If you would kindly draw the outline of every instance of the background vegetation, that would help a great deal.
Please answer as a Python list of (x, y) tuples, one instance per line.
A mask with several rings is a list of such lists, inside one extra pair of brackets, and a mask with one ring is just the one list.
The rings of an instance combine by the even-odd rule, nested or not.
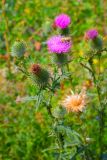
[[(0, 156), (0, 160), (51, 160), (55, 159), (55, 153), (53, 156), (53, 152), (49, 151), (45, 151), (45, 149), (50, 147), (54, 140), (50, 135), (50, 117), (48, 117), (46, 109), (41, 107), (37, 110), (35, 101), (31, 101), (20, 103), (16, 102), (17, 97), (34, 96), (36, 93), (36, 87), (21, 73), (16, 70), (14, 64), (13, 60), (10, 56), (11, 47), (15, 40), (25, 40), (28, 45), (28, 49), (27, 54), (32, 54), (32, 58), (28, 62), (40, 63), (44, 66), (48, 65), (49, 69), (51, 65), (51, 58), (49, 54), (45, 45), (44, 45), (48, 37), (49, 37), (57, 32), (53, 27), (53, 20), (55, 16), (61, 13), (67, 13), (71, 17), (72, 21), (70, 28), (72, 36), (73, 44), (73, 56), (75, 59), (77, 58), (76, 64), (72, 65), (70, 67), (73, 77), (72, 87), (68, 81), (61, 82), (61, 89), (55, 94), (55, 98), (53, 101), (53, 106), (57, 108), (57, 101), (63, 97), (70, 90), (75, 88), (80, 89), (80, 86), (85, 83), (89, 83), (91, 79), (87, 79), (88, 73), (81, 68), (78, 62), (85, 53), (87, 48), (87, 44), (83, 41), (84, 32), (88, 29), (93, 28), (97, 28), (99, 32), (103, 37), (105, 45), (107, 44), (106, 38), (107, 32), (107, 1), (105, 0), (59, 0), (55, 1), (51, 0), (0, 0), (0, 91)], [(92, 137), (93, 142), (97, 134), (98, 123), (97, 122), (98, 120), (97, 113), (92, 114), (97, 104), (96, 99), (94, 95), (95, 90), (92, 86), (91, 90), (93, 94), (91, 95), (89, 87), (89, 93), (91, 101), (93, 105), (89, 103), (87, 108), (87, 112), (83, 113), (83, 116), (79, 119), (77, 115), (73, 114), (69, 114), (66, 119), (65, 123), (67, 123), (73, 128), (86, 137)], [(105, 153), (107, 146), (107, 131), (105, 130), (104, 142), (105, 144)], [(104, 59), (101, 68), (102, 72), (107, 67), (107, 63)], [(99, 152), (98, 144), (95, 142), (91, 144), (94, 153), (94, 148), (97, 147), (97, 152)], [(94, 63), (97, 69), (97, 59), (94, 59)], [(107, 79), (106, 69), (104, 78)], [(106, 156), (104, 160), (107, 160), (107, 154)]]

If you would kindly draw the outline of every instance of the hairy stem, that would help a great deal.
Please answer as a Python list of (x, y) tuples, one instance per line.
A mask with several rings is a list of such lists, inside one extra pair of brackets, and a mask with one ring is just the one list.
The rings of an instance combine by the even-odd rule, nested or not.
[[(61, 159), (62, 150), (64, 145), (63, 141), (64, 143), (64, 138), (62, 134), (58, 133), (55, 129), (54, 132), (59, 149), (60, 147), (58, 160), (62, 160)], [(57, 121), (52, 114), (51, 108), (52, 108), (51, 102), (53, 94), (54, 93), (52, 93), (49, 100), (48, 105), (46, 104), (47, 109), (48, 113), (52, 119), (53, 124), (57, 122)]]
[(103, 139), (104, 125), (104, 107), (102, 103), (101, 94), (101, 88), (99, 83), (100, 79), (100, 72), (101, 58), (101, 54), (99, 54), (99, 59), (98, 74), (98, 79), (96, 79), (94, 67), (92, 63), (92, 58), (89, 62), (92, 72), (91, 71), (92, 75), (93, 78), (94, 82), (94, 83), (96, 87), (98, 98), (100, 106), (99, 113), (99, 145), (100, 149), (99, 160), (101, 160), (101, 159), (103, 152)]

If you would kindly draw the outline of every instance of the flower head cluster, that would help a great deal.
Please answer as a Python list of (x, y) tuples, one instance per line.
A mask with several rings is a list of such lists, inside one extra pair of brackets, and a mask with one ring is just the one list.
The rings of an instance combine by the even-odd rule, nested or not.
[(69, 52), (72, 44), (70, 39), (70, 41), (66, 41), (62, 40), (65, 38), (63, 36), (59, 35), (58, 36), (54, 36), (50, 38), (47, 42), (48, 48), (50, 52), (59, 54)]
[(69, 16), (65, 14), (62, 14), (58, 15), (55, 19), (55, 25), (60, 28), (63, 29), (67, 28), (68, 26), (71, 22), (71, 20)]
[(98, 31), (95, 29), (92, 29), (88, 30), (85, 34), (85, 39), (87, 40), (91, 39), (91, 40), (95, 39), (98, 35)]
[(82, 111), (84, 108), (86, 104), (86, 96), (85, 89), (83, 89), (80, 94), (75, 94), (67, 96), (63, 102), (62, 106), (63, 105), (65, 107), (68, 112), (82, 112)]

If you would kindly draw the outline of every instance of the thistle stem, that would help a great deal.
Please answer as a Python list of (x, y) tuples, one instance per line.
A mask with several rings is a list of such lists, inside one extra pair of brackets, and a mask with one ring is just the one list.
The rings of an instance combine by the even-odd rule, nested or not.
[(100, 80), (100, 72), (101, 58), (101, 54), (99, 54), (99, 64), (98, 68), (99, 72), (98, 73), (98, 79), (96, 79), (94, 67), (92, 63), (92, 58), (89, 62), (92, 72), (91, 71), (92, 75), (93, 78), (94, 82), (94, 83), (96, 87), (98, 98), (100, 106), (99, 115), (99, 119), (100, 117), (99, 122), (99, 145), (100, 149), (99, 160), (103, 159), (101, 158), (103, 153), (103, 139), (104, 125), (104, 107), (102, 103), (101, 94), (101, 90), (99, 82)]
[(99, 160), (103, 159), (101, 158), (103, 153), (103, 135), (105, 122), (104, 121), (104, 107), (102, 103), (101, 94), (101, 90), (99, 82), (100, 80), (100, 71), (101, 59), (101, 55), (99, 52), (99, 64), (98, 68), (99, 72), (98, 73), (98, 79), (96, 79), (96, 77), (95, 73), (96, 73), (92, 62), (92, 58), (90, 58), (88, 62), (89, 62), (90, 67), (86, 66), (85, 64), (81, 63), (80, 64), (90, 72), (93, 78), (94, 83), (96, 88), (99, 102), (100, 106), (99, 113), (98, 112), (99, 116), (99, 119), (100, 117), (99, 122), (99, 148), (100, 146)]
[[(54, 132), (58, 146), (60, 150), (59, 151), (60, 154), (59, 155), (58, 160), (61, 160), (61, 154), (63, 147), (63, 138), (62, 134), (59, 134), (55, 129)], [(48, 106), (46, 102), (46, 105), (48, 113), (52, 119), (53, 123), (56, 123), (56, 120), (52, 114), (51, 107), (52, 109), (51, 102), (52, 98), (53, 94), (54, 93), (52, 93), (49, 100), (48, 104)]]

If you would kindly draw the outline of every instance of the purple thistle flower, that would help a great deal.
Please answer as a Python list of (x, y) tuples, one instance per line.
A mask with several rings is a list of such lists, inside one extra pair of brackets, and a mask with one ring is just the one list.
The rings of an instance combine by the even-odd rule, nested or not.
[(54, 36), (50, 38), (47, 42), (47, 45), (50, 52), (59, 54), (69, 52), (70, 49), (72, 44), (71, 41), (62, 41), (62, 40), (64, 37), (60, 35), (56, 35), (58, 36)]
[(58, 15), (55, 19), (55, 25), (60, 28), (63, 29), (67, 28), (71, 21), (70, 17), (68, 15), (64, 14), (62, 14)]
[(95, 29), (92, 29), (88, 30), (85, 34), (85, 39), (87, 40), (91, 39), (91, 40), (95, 39), (98, 35), (98, 31)]

